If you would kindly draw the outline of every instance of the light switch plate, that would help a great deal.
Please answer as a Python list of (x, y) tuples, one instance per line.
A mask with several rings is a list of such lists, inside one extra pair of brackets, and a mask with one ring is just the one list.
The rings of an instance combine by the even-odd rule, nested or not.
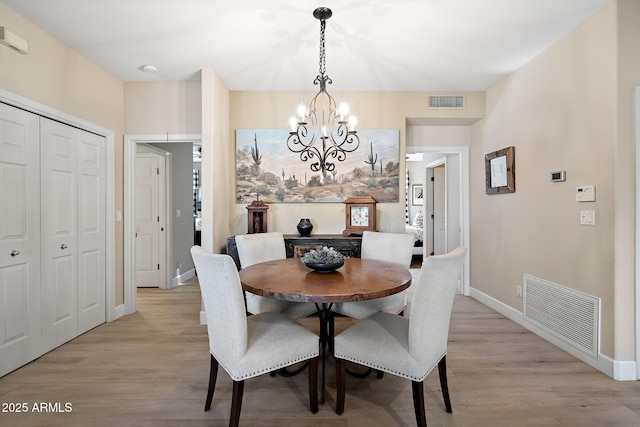
[(595, 225), (595, 211), (593, 210), (582, 210), (580, 213), (580, 224), (583, 225)]

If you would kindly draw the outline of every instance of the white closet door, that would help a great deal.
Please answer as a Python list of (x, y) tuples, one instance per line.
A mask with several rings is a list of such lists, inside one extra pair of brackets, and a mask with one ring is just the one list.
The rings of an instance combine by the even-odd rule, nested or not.
[(77, 207), (78, 263), (78, 334), (82, 334), (106, 321), (105, 296), (105, 178), (106, 174), (105, 153), (105, 138), (85, 131), (78, 130), (78, 203)]
[(5, 374), (36, 358), (41, 354), (40, 281), (40, 191), (39, 168), (39, 118), (35, 115), (0, 103), (0, 376)]
[(76, 207), (77, 203), (77, 138), (76, 129), (48, 119), (41, 118), (41, 152), (42, 228), (41, 232), (42, 258), (42, 339), (43, 351), (46, 352), (78, 336), (78, 298), (77, 275), (78, 252), (76, 227), (77, 221)]

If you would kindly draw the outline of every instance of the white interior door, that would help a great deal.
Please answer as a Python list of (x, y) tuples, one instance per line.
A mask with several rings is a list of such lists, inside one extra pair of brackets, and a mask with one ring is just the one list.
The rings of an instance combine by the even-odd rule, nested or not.
[(77, 276), (78, 254), (76, 225), (77, 221), (77, 136), (75, 128), (41, 117), (41, 188), (42, 214), (41, 247), (42, 275), (41, 279), (42, 293), (42, 339), (43, 351), (46, 352), (78, 336), (78, 293)]
[(161, 221), (160, 188), (161, 177), (160, 172), (160, 157), (153, 153), (138, 153), (136, 157), (136, 277), (137, 287), (159, 287), (161, 278), (160, 263), (160, 247)]
[(0, 377), (5, 374), (36, 358), (41, 354), (40, 279), (40, 199), (39, 162), (39, 116), (0, 103)]
[(443, 165), (433, 168), (433, 209), (434, 221), (433, 219), (434, 231), (433, 250), (435, 255), (443, 254), (447, 253), (447, 234), (446, 211), (446, 180), (445, 165)]
[(105, 187), (106, 165), (105, 138), (88, 132), (78, 130), (78, 204), (77, 208), (78, 216), (77, 230), (78, 238), (78, 334), (83, 333), (105, 322), (106, 318), (105, 295), (105, 226)]

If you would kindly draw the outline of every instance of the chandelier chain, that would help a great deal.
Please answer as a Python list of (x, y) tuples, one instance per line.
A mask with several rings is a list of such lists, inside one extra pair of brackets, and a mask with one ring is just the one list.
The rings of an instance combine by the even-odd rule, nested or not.
[(325, 31), (326, 21), (321, 19), (320, 42), (320, 52), (319, 69), (320, 75), (324, 75), (326, 71), (326, 67), (325, 44)]

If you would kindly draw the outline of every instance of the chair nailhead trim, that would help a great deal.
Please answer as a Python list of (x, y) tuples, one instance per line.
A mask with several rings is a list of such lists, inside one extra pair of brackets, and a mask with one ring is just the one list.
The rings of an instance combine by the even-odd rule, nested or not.
[[(247, 374), (241, 376), (237, 378), (231, 378), (235, 381), (239, 381), (251, 378), (283, 368), (287, 367), (291, 365), (311, 359), (319, 356), (319, 354), (309, 354), (309, 355), (301, 357), (291, 361), (281, 363), (272, 367), (267, 368)], [(223, 365), (222, 365), (226, 372), (229, 373), (229, 370)], [(214, 358), (218, 359), (214, 354)]]
[(424, 380), (433, 369), (437, 366), (439, 362), (446, 354), (446, 352), (437, 360), (439, 361), (432, 365), (422, 377), (409, 376), (404, 373), (382, 367), (359, 359), (348, 357), (343, 356), (338, 354), (334, 354), (335, 358), (346, 360), (355, 363), (392, 374), (415, 381), (420, 382)]

